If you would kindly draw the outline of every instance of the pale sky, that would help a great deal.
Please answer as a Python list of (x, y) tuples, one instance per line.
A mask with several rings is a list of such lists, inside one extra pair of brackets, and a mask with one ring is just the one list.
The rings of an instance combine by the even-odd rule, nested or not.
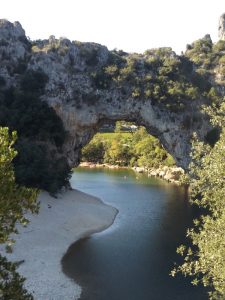
[(185, 50), (186, 44), (190, 43), (200, 38), (209, 33), (215, 42), (218, 38), (218, 20), (221, 14), (225, 12), (225, 0), (112, 0), (34, 0), (0, 0), (0, 18), (8, 19), (10, 22), (19, 21), (25, 30), (27, 35), (33, 40), (47, 38), (51, 35), (67, 37), (72, 40), (95, 42), (105, 45), (110, 49), (118, 48), (128, 52), (142, 52), (147, 49), (166, 46), (171, 47), (179, 54), (181, 50)]

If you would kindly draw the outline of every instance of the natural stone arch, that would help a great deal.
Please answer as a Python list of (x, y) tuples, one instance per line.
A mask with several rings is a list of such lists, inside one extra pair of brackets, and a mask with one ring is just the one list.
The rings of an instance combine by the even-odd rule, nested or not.
[(80, 151), (91, 139), (98, 131), (102, 124), (112, 121), (112, 122), (120, 120), (136, 122), (135, 124), (144, 126), (150, 134), (158, 138), (164, 147), (174, 158), (178, 166), (185, 168), (187, 167), (190, 161), (190, 156), (191, 145), (190, 140), (194, 131), (198, 131), (203, 137), (206, 132), (206, 128), (203, 124), (205, 123), (204, 117), (200, 113), (196, 115), (199, 121), (195, 126), (189, 128), (185, 128), (185, 123), (190, 116), (189, 116), (188, 112), (179, 116), (165, 112), (155, 108), (153, 109), (150, 103), (145, 103), (142, 107), (138, 107), (134, 110), (130, 111), (128, 106), (124, 104), (122, 107), (118, 102), (114, 102), (113, 106), (109, 106), (107, 102), (103, 102), (97, 110), (92, 107), (83, 107), (78, 110), (69, 108), (69, 112), (60, 106), (55, 107), (69, 133), (69, 137), (64, 145), (64, 152), (69, 160), (71, 167), (78, 164), (80, 156)]
[[(1, 62), (0, 71), (7, 82), (7, 86), (16, 85), (20, 77), (19, 72), (11, 71), (21, 67), (21, 63), (26, 64), (25, 72), (30, 70), (43, 72), (49, 77), (41, 100), (46, 102), (53, 108), (63, 121), (64, 126), (68, 133), (66, 140), (63, 146), (63, 151), (58, 154), (66, 157), (70, 166), (75, 166), (79, 163), (80, 149), (87, 144), (93, 135), (97, 132), (99, 127), (105, 122), (121, 120), (132, 121), (139, 125), (145, 126), (148, 132), (158, 138), (167, 151), (173, 156), (179, 166), (186, 168), (190, 161), (190, 152), (191, 146), (190, 142), (193, 132), (197, 132), (199, 138), (203, 139), (209, 128), (207, 116), (201, 112), (200, 105), (208, 101), (206, 94), (209, 90), (215, 78), (204, 78), (204, 86), (200, 88), (203, 78), (196, 71), (195, 65), (184, 55), (178, 56), (169, 48), (154, 49), (147, 51), (143, 54), (129, 54), (122, 51), (109, 51), (106, 47), (93, 43), (86, 43), (72, 42), (64, 38), (56, 39), (51, 36), (49, 40), (31, 42), (26, 38), (24, 30), (18, 22), (13, 24), (3, 19), (0, 23), (0, 35), (2, 42), (0, 48), (1, 53), (6, 52), (8, 57)], [(203, 40), (203, 44), (212, 41), (207, 35)], [(173, 94), (177, 87), (179, 92)]]
[(225, 13), (223, 14), (222, 14), (219, 20), (218, 33), (219, 37), (221, 40), (225, 40)]

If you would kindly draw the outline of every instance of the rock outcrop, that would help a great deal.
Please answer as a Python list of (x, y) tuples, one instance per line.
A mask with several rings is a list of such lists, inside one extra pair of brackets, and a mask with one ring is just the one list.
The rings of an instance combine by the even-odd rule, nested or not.
[(221, 40), (225, 40), (225, 13), (223, 14), (222, 14), (219, 20), (219, 25), (218, 29), (219, 33), (219, 39)]
[(163, 167), (147, 169), (143, 167), (133, 167), (133, 170), (139, 173), (146, 173), (149, 175), (147, 176), (155, 177), (159, 177), (169, 182), (177, 184), (180, 184), (180, 180), (182, 176), (183, 174), (184, 176), (184, 170), (180, 167), (175, 167), (161, 166)]
[[(179, 111), (168, 109), (169, 101), (173, 102), (173, 97), (164, 99), (163, 94), (159, 100), (154, 100), (154, 84), (149, 84), (149, 91), (142, 92), (143, 86), (139, 85), (138, 89), (134, 89), (134, 85), (144, 79), (148, 86), (148, 80), (155, 80), (155, 71), (157, 67), (154, 63), (158, 58), (159, 54), (156, 50), (147, 52), (143, 54), (130, 54), (119, 51), (110, 51), (104, 46), (93, 43), (81, 43), (63, 38), (57, 39), (53, 36), (46, 40), (41, 40), (32, 42), (27, 39), (24, 31), (18, 22), (11, 23), (3, 19), (0, 23), (0, 76), (6, 83), (5, 88), (17, 85), (22, 74), (30, 70), (44, 72), (49, 78), (41, 98), (51, 106), (62, 120), (65, 128), (68, 133), (61, 155), (67, 158), (68, 162), (71, 167), (78, 165), (81, 150), (104, 123), (113, 122), (120, 120), (132, 121), (139, 125), (145, 126), (149, 133), (157, 137), (165, 148), (174, 158), (179, 166), (186, 168), (190, 160), (190, 139), (193, 132), (197, 132), (199, 138), (203, 139), (209, 129), (208, 118), (201, 112), (200, 105), (205, 101), (201, 96), (193, 101), (179, 99), (177, 106), (182, 107)], [(178, 66), (182, 65), (184, 59), (175, 54), (172, 50), (159, 50), (166, 52), (165, 60), (174, 63)], [(191, 81), (186, 73), (192, 78), (195, 68), (189, 68), (180, 78), (186, 82)], [(174, 79), (165, 66), (165, 70), (169, 75), (159, 75), (165, 77), (168, 85), (175, 80), (180, 81), (178, 77)], [(135, 68), (135, 78), (127, 76), (129, 69)], [(122, 69), (118, 76), (117, 72), (118, 68)], [(164, 89), (159, 84), (157, 89)], [(176, 70), (177, 74), (184, 71)], [(122, 75), (126, 76), (123, 80)]]

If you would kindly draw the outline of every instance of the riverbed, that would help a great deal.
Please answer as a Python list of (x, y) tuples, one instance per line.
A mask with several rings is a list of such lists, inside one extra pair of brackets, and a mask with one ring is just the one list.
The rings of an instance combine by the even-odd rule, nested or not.
[(113, 225), (105, 231), (94, 235), (89, 238), (83, 239), (71, 245), (62, 259), (62, 268), (65, 274), (79, 284), (82, 288), (81, 300), (163, 300), (201, 300), (208, 299), (205, 291), (200, 287), (195, 287), (190, 284), (190, 280), (179, 276), (174, 279), (169, 274), (175, 261), (179, 263), (180, 259), (176, 252), (177, 246), (185, 240), (185, 233), (196, 213), (189, 204), (187, 192), (184, 188), (169, 184), (164, 181), (141, 174), (137, 174), (130, 170), (87, 169), (79, 168), (73, 175), (71, 181), (72, 187), (100, 198), (108, 204), (117, 208), (119, 212)]

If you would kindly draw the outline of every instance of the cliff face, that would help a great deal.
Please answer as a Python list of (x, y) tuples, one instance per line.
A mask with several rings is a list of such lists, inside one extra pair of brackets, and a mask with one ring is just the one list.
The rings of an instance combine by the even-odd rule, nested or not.
[[(72, 42), (65, 38), (55, 39), (53, 35), (47, 40), (31, 42), (26, 38), (24, 30), (18, 22), (13, 24), (5, 20), (0, 20), (0, 79), (3, 78), (6, 83), (5, 88), (12, 86), (17, 86), (22, 74), (30, 70), (44, 72), (49, 78), (41, 98), (51, 106), (62, 120), (65, 128), (68, 133), (60, 155), (65, 156), (71, 167), (76, 166), (79, 162), (80, 151), (96, 132), (103, 123), (119, 120), (133, 121), (140, 125), (144, 125), (149, 133), (159, 138), (162, 144), (175, 159), (178, 165), (186, 168), (190, 160), (190, 138), (195, 131), (202, 140), (209, 129), (208, 118), (201, 112), (200, 104), (205, 102), (201, 94), (196, 92), (194, 102), (188, 98), (182, 99), (182, 94), (173, 101), (172, 91), (175, 87), (174, 83), (184, 80), (184, 84), (190, 85), (195, 69), (191, 65), (183, 71), (184, 58), (178, 56), (169, 49), (164, 56), (161, 70), (157, 64), (159, 54), (156, 50), (147, 52), (143, 54), (129, 54), (122, 52), (109, 51), (106, 47), (93, 43), (86, 43)], [(161, 73), (157, 75), (166, 78), (165, 86), (160, 85), (156, 79), (156, 70)], [(168, 66), (164, 61), (169, 61), (169, 67), (174, 68), (178, 75), (175, 79), (173, 74), (167, 70)], [(170, 109), (174, 103), (183, 109)], [(211, 81), (218, 85), (212, 75)], [(136, 78), (130, 75), (134, 70)], [(145, 86), (149, 86), (148, 91), (144, 90)], [(193, 91), (192, 85), (189, 92)], [(158, 88), (154, 90), (156, 83)], [(167, 75), (161, 74), (165, 71)], [(180, 71), (182, 76), (178, 77)]]
[(221, 40), (225, 40), (225, 14), (222, 14), (219, 20), (219, 26), (218, 30), (219, 34), (219, 39)]

